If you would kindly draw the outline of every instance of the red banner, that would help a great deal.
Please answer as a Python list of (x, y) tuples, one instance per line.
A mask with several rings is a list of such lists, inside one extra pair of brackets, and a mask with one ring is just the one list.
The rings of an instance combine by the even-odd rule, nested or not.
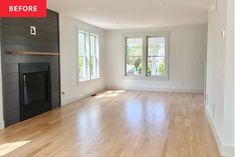
[(0, 17), (46, 17), (46, 0), (0, 0)]

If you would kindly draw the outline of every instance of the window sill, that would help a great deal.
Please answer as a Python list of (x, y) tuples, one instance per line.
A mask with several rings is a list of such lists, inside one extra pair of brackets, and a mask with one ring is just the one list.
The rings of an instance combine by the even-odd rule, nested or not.
[(123, 76), (124, 79), (131, 80), (139, 80), (154, 81), (168, 81), (169, 79), (169, 77), (165, 77), (153, 76)]
[(100, 78), (93, 78), (95, 79), (83, 80), (79, 80), (78, 83), (86, 83), (87, 82), (100, 80)]

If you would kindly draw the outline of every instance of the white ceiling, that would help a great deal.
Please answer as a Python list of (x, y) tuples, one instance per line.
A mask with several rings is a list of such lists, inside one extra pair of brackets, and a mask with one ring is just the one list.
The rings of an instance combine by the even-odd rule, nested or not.
[(136, 28), (157, 27), (179, 25), (201, 23), (207, 23), (207, 16), (208, 0), (47, 0), (48, 8), (71, 17), (75, 18), (90, 24), (106, 29), (123, 29)]

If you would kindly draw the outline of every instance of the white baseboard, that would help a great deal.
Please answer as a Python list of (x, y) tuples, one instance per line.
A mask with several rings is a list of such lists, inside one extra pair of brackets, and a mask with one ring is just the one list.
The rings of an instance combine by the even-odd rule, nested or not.
[(118, 89), (123, 90), (127, 90), (142, 91), (156, 91), (161, 92), (159, 91), (166, 92), (178, 92), (193, 93), (204, 93), (204, 91), (203, 90), (191, 89), (182, 89), (166, 88), (157, 88), (141, 87), (127, 87), (123, 88), (115, 86), (107, 86), (107, 89), (120, 90)]
[(234, 153), (235, 147), (233, 146), (227, 146), (223, 145), (222, 148), (222, 150), (221, 155), (227, 157), (234, 157)]
[(6, 128), (5, 127), (5, 126), (4, 123), (5, 125), (4, 121), (0, 121), (0, 129)]
[(218, 148), (220, 152), (221, 156), (226, 157), (234, 157), (234, 148), (235, 150), (234, 146), (227, 146), (222, 143), (222, 140), (217, 130), (213, 119), (212, 118), (208, 108), (206, 107), (205, 109), (206, 115), (210, 124), (211, 128), (217, 144)]
[(87, 93), (77, 97), (74, 97), (60, 101), (62, 102), (61, 105), (62, 106), (64, 106), (70, 104), (83, 98), (87, 97), (91, 95), (99, 92), (105, 90), (105, 88), (101, 88), (101, 89), (96, 90), (92, 92)]

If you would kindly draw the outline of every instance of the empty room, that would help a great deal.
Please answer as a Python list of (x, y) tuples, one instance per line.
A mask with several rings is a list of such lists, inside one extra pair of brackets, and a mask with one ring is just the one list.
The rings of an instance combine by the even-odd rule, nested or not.
[(1, 53), (0, 66), (0, 157), (171, 157), (234, 157), (235, 146), (234, 141), (234, 96), (234, 0), (83, 0), (36, 0), (32, 1), (24, 0), (1, 0), (0, 5), (0, 49)]

